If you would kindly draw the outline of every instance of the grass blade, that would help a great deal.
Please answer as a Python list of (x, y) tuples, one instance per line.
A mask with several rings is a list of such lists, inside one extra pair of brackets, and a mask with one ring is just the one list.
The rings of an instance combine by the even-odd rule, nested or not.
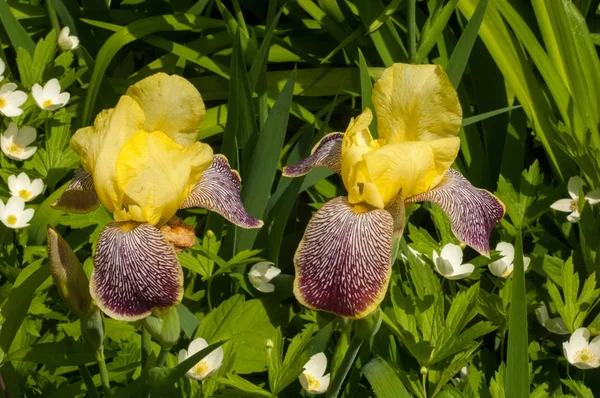
[(35, 49), (35, 44), (23, 27), (12, 13), (6, 0), (0, 0), (0, 21), (2, 22), (2, 26), (6, 32), (15, 50), (19, 48), (23, 48), (27, 50), (32, 57)]
[(470, 125), (496, 116), (522, 107), (521, 105), (516, 105), (514, 106), (510, 106), (499, 109), (481, 114), (476, 115), (463, 119), (462, 128)]
[(454, 87), (458, 87), (468, 61), (471, 51), (476, 40), (487, 8), (488, 0), (480, 0), (476, 8), (451, 55), (450, 59), (446, 68), (446, 71)]
[(529, 396), (529, 387), (530, 383), (529, 376), (528, 351), (527, 305), (522, 240), (520, 229), (517, 234), (515, 249), (511, 304), (509, 313), (508, 336), (507, 369), (507, 374), (505, 392), (507, 397), (521, 398), (525, 398)]

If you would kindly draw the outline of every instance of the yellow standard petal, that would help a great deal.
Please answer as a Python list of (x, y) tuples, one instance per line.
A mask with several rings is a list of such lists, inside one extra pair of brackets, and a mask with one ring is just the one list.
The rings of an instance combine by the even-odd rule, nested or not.
[(80, 156), (82, 165), (87, 172), (93, 175), (95, 189), (102, 204), (112, 213), (121, 207), (122, 193), (117, 187), (116, 174), (116, 161), (122, 146), (142, 128), (145, 119), (142, 110), (134, 100), (127, 96), (122, 96), (114, 109), (104, 110), (96, 118), (93, 126), (79, 129), (71, 139), (71, 146)]
[(373, 90), (372, 99), (377, 113), (379, 137), (389, 144), (407, 141), (417, 141), (430, 140), (455, 136), (458, 134), (462, 120), (462, 110), (455, 90), (442, 68), (436, 65), (413, 65), (397, 63), (390, 67), (385, 69)]
[(379, 147), (379, 142), (373, 139), (368, 128), (372, 120), (372, 113), (370, 109), (366, 108), (363, 113), (351, 121), (344, 135), (342, 143), (342, 160), (341, 175), (346, 188), (348, 192), (348, 199), (351, 204), (365, 203), (378, 208), (384, 208), (384, 203), (376, 187), (372, 182), (364, 161), (363, 156)]
[(147, 222), (156, 226), (160, 226), (169, 220), (175, 213), (189, 193), (191, 189), (199, 180), (203, 171), (211, 164), (213, 157), (212, 149), (208, 145), (198, 142), (185, 147), (172, 140), (164, 133), (160, 131), (148, 132), (140, 131), (123, 146), (119, 154), (116, 164), (116, 171), (118, 186), (123, 193), (123, 199), (122, 208), (115, 212), (114, 216), (117, 221), (134, 220), (140, 222)]
[(188, 80), (176, 75), (168, 75), (164, 73), (157, 73), (140, 81), (129, 88), (126, 94), (136, 101), (143, 110), (146, 119), (143, 130), (150, 131), (161, 131), (176, 142), (184, 146), (193, 144), (197, 137), (197, 131), (205, 114), (205, 106), (199, 92)]

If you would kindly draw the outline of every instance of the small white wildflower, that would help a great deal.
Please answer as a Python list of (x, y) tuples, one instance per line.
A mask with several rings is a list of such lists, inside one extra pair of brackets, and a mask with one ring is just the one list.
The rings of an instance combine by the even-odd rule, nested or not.
[(27, 95), (24, 91), (16, 90), (18, 86), (14, 83), (5, 83), (0, 89), (0, 112), (5, 116), (10, 117), (14, 117), (19, 116), (24, 112), (20, 107), (27, 101)]
[(321, 352), (312, 356), (309, 361), (305, 364), (303, 373), (298, 377), (303, 389), (312, 394), (321, 394), (326, 392), (330, 381), (330, 374), (324, 375), (327, 367), (327, 358), (324, 353)]
[(259, 291), (265, 293), (270, 293), (274, 291), (275, 287), (270, 281), (278, 275), (280, 274), (281, 270), (273, 265), (273, 263), (269, 262), (259, 262), (252, 266), (252, 267), (248, 273), (248, 277), (253, 286)]
[[(561, 199), (553, 203), (550, 207), (554, 210), (571, 213), (567, 216), (567, 220), (572, 223), (576, 223), (581, 217), (579, 206), (579, 195), (584, 182), (579, 176), (574, 176), (569, 179), (567, 188), (571, 199)], [(590, 205), (594, 205), (600, 203), (600, 190), (595, 190), (585, 195), (585, 199)]]
[(36, 146), (27, 146), (35, 141), (37, 134), (35, 129), (29, 126), (24, 126), (19, 129), (16, 124), (11, 122), (5, 132), (0, 137), (0, 146), (3, 153), (8, 157), (15, 160), (25, 160), (31, 157), (36, 152), (37, 148)]
[(8, 185), (11, 195), (20, 197), (26, 202), (27, 202), (33, 199), (37, 196), (43, 192), (44, 186), (42, 179), (36, 179), (32, 181), (30, 179), (25, 173), (20, 173), (18, 176), (14, 175), (9, 176), (8, 181)]
[(600, 336), (597, 336), (589, 343), (590, 334), (587, 328), (579, 328), (573, 332), (568, 342), (563, 342), (563, 352), (568, 361), (574, 366), (580, 369), (587, 369), (598, 368), (600, 365)]
[[(505, 242), (501, 242), (497, 244), (497, 245), (495, 250), (499, 251), (503, 257), (500, 259), (489, 264), (488, 267), (489, 269), (495, 276), (507, 279), (512, 273), (514, 268), (514, 247), (511, 243)], [(530, 263), (530, 258), (526, 256), (523, 256), (524, 269), (526, 272)]]
[(66, 105), (70, 98), (70, 94), (67, 92), (61, 92), (60, 82), (55, 78), (48, 81), (43, 87), (36, 83), (32, 88), (32, 95), (36, 103), (41, 109), (49, 111), (56, 110)]
[(22, 198), (13, 196), (14, 197), (9, 198), (6, 205), (0, 200), (0, 221), (6, 226), (14, 229), (27, 227), (34, 214), (34, 209), (25, 209), (25, 202)]
[[(190, 369), (186, 374), (190, 378), (198, 380), (202, 380), (208, 377), (220, 368), (222, 364), (224, 355), (222, 347), (218, 347), (206, 356)], [(180, 350), (178, 357), (178, 362), (181, 363), (194, 354), (208, 347), (208, 343), (202, 338), (195, 338), (190, 344), (187, 351), (184, 349)]]
[(450, 243), (442, 248), (440, 255), (435, 251), (433, 253), (432, 259), (434, 263), (436, 271), (447, 279), (453, 280), (462, 279), (471, 275), (474, 270), (474, 266), (471, 264), (462, 264), (463, 256), (463, 252), (460, 246)]
[(74, 50), (78, 47), (79, 43), (78, 37), (74, 35), (70, 35), (70, 29), (67, 25), (61, 29), (58, 38), (58, 44), (61, 49), (65, 51), (70, 51)]

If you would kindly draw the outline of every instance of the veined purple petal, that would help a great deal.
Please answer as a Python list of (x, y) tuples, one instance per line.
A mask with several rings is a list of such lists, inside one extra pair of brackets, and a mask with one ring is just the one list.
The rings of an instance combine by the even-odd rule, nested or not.
[(475, 188), (470, 182), (454, 169), (449, 169), (443, 181), (432, 190), (406, 199), (407, 204), (425, 201), (433, 202), (440, 206), (450, 219), (453, 232), (459, 240), (465, 243), (483, 255), (489, 256), (489, 239), (491, 232), (506, 212), (503, 203), (488, 191)]
[(149, 316), (153, 308), (177, 305), (181, 300), (183, 293), (183, 274), (174, 250), (160, 231), (149, 223), (141, 223), (131, 222), (113, 222), (107, 225), (100, 234), (94, 259), (94, 269), (91, 276), (90, 292), (97, 304), (107, 315), (119, 320), (133, 321)]
[(318, 142), (313, 148), (310, 156), (297, 163), (283, 168), (283, 175), (287, 177), (298, 177), (306, 174), (312, 169), (316, 167), (326, 167), (338, 173), (341, 173), (341, 146), (344, 133), (335, 132), (327, 135)]
[(263, 222), (255, 218), (246, 211), (240, 198), (240, 186), (241, 180), (239, 174), (231, 168), (226, 157), (222, 155), (215, 155), (212, 163), (207, 170), (205, 170), (200, 181), (194, 187), (180, 208), (202, 207), (215, 212), (221, 215), (234, 224), (244, 228), (262, 228)]
[(98, 207), (100, 203), (94, 187), (93, 176), (85, 171), (84, 169), (79, 169), (75, 174), (72, 181), (59, 198), (51, 205), (53, 208), (67, 212), (78, 213), (89, 213)]
[(386, 210), (378, 209), (367, 211), (352, 207), (345, 197), (338, 197), (326, 203), (318, 210), (310, 221), (295, 256), (296, 277), (294, 283), (294, 292), (297, 299), (304, 305), (310, 308), (331, 312), (341, 316), (357, 319), (366, 316), (375, 309), (385, 296), (391, 272), (392, 240), (394, 232), (394, 221), (392, 215)]

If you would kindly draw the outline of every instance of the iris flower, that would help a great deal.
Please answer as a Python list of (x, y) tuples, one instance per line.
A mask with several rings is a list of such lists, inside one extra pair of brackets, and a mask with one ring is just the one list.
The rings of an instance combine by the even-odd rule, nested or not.
[[(174, 217), (179, 208), (202, 207), (218, 213), (236, 225), (246, 228), (259, 228), (263, 223), (247, 213), (240, 199), (240, 176), (232, 169), (223, 155), (214, 155), (210, 146), (196, 141), (197, 131), (206, 110), (200, 94), (192, 84), (182, 77), (158, 73), (136, 83), (121, 97), (115, 108), (102, 111), (95, 119), (94, 125), (79, 129), (71, 139), (71, 147), (79, 154), (83, 168), (77, 172), (72, 182), (53, 206), (62, 210), (83, 213), (92, 212), (100, 203), (113, 215), (114, 221), (105, 226), (99, 237), (94, 258), (94, 269), (91, 276), (90, 292), (99, 307), (107, 314), (115, 319), (132, 321), (148, 316), (154, 308), (178, 305), (183, 295), (183, 276), (175, 250), (178, 242), (190, 241), (166, 239), (179, 231), (189, 233), (189, 229), (181, 228), (180, 219)], [(169, 234), (162, 234), (161, 228), (168, 230)]]
[(331, 312), (347, 318), (362, 318), (372, 312), (384, 298), (390, 277), (393, 252), (404, 228), (405, 208), (414, 203), (426, 201), (436, 203), (449, 217), (453, 231), (457, 238), (484, 255), (489, 255), (489, 235), (504, 213), (504, 205), (489, 192), (475, 188), (458, 172), (450, 168), (460, 149), (459, 131), (462, 121), (462, 111), (456, 91), (440, 66), (395, 64), (385, 70), (373, 90), (372, 98), (377, 117), (379, 137), (374, 140), (369, 130), (373, 115), (369, 108), (350, 122), (345, 133), (329, 133), (314, 147), (309, 157), (283, 169), (284, 176), (295, 177), (307, 174), (313, 167), (327, 167), (339, 173), (348, 192), (348, 197), (338, 197), (324, 204), (315, 214), (309, 223), (294, 257), (296, 273), (294, 292), (298, 300), (309, 308)]

